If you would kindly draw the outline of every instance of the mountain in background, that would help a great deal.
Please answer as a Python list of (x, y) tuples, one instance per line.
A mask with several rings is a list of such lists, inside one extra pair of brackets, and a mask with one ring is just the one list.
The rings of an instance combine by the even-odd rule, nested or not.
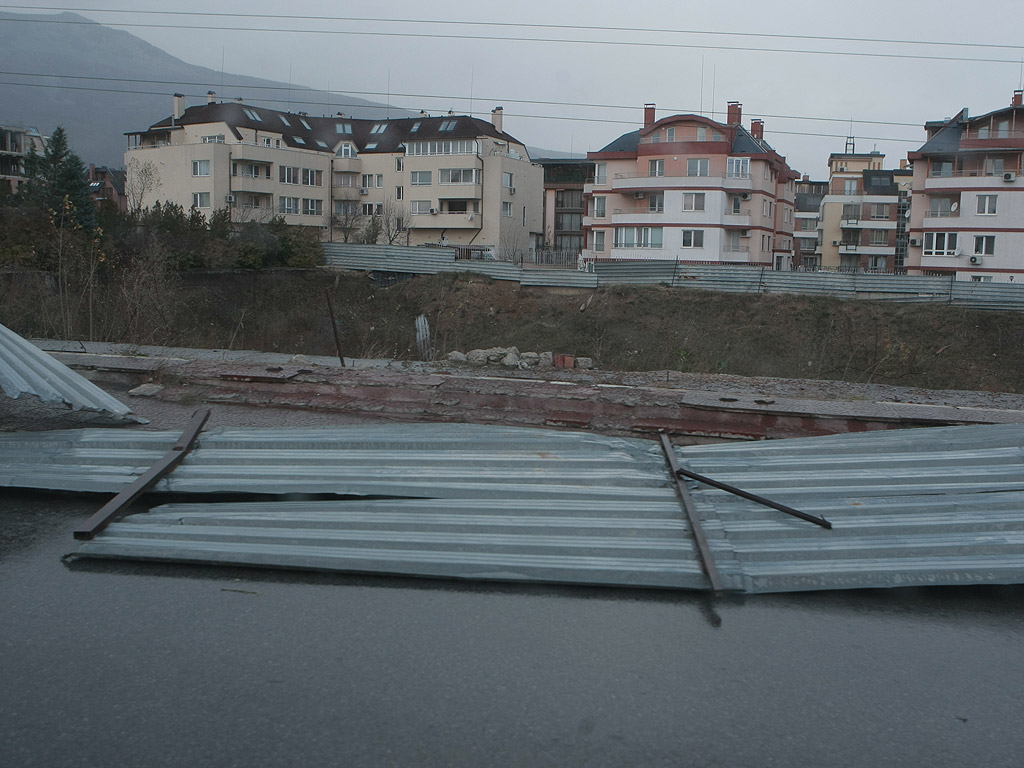
[[(60, 124), (68, 131), (72, 147), (84, 162), (121, 168), (127, 143), (124, 133), (144, 129), (171, 114), (173, 93), (185, 93), (187, 105), (206, 103), (206, 91), (216, 91), (218, 99), (229, 100), (239, 96), (252, 104), (318, 115), (341, 112), (354, 117), (379, 118), (388, 113), (388, 106), (351, 96), (294, 86), (268, 80), (226, 73), (188, 64), (125, 31), (112, 29), (73, 13), (38, 15), (0, 13), (0, 125), (33, 126), (47, 136)], [(407, 117), (417, 113), (391, 106), (391, 117)], [(29, 20), (84, 23), (33, 23)], [(129, 77), (134, 83), (116, 80)]]

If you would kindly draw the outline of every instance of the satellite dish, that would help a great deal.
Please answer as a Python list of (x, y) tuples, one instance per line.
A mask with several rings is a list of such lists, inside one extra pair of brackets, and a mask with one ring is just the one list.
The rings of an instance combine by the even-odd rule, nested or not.
[(909, 210), (907, 210), (905, 214), (905, 218), (909, 219), (911, 216), (911, 211)]
[(955, 212), (958, 210), (959, 206), (957, 202), (953, 202), (950, 207), (951, 212)]

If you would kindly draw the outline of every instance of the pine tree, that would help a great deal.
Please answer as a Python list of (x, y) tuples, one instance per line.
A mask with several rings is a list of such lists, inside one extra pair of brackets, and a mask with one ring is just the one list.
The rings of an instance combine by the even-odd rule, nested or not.
[[(47, 142), (43, 154), (39, 155), (33, 147), (26, 158), (26, 181), (21, 192), (27, 200), (58, 215), (69, 209), (74, 222), (90, 232), (95, 226), (95, 206), (88, 192), (87, 176), (84, 164), (76, 154), (70, 150), (66, 133), (63, 128), (58, 126)], [(65, 208), (65, 199), (70, 205), (70, 209)]]

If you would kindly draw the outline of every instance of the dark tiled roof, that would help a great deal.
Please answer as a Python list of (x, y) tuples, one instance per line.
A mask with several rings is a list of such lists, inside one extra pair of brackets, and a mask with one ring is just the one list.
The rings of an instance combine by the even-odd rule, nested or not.
[[(312, 116), (280, 111), (238, 102), (222, 102), (189, 107), (173, 125), (197, 125), (223, 122), (229, 125), (239, 139), (238, 127), (281, 134), (286, 145), (290, 147), (332, 152), (344, 141), (351, 141), (359, 152), (396, 152), (406, 140), (458, 139), (490, 137), (503, 142), (520, 143), (517, 139), (496, 129), (491, 122), (463, 115), (372, 120), (335, 116)], [(172, 117), (166, 117), (142, 133), (172, 129)], [(338, 133), (337, 124), (351, 125), (352, 133)], [(376, 125), (387, 125), (382, 133), (370, 133)], [(376, 144), (373, 149), (366, 149), (368, 144)], [(442, 132), (442, 125), (451, 129)]]
[(956, 117), (948, 121), (946, 125), (918, 150), (918, 152), (934, 154), (939, 153), (953, 153), (958, 151), (963, 131), (963, 125), (960, 121), (963, 111)]
[(622, 135), (599, 151), (602, 152), (636, 152), (639, 146), (641, 132), (639, 129)]
[(894, 181), (893, 170), (864, 170), (862, 175), (866, 194), (890, 195), (894, 195), (898, 194), (898, 187)]
[(745, 129), (741, 126), (738, 126), (732, 148), (732, 152), (738, 154), (749, 154), (769, 152), (773, 151), (772, 147), (762, 140), (757, 139)]

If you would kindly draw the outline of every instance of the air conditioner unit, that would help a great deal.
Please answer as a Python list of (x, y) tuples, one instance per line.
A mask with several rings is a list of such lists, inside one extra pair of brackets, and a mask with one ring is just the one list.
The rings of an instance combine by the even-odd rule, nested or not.
[(514, 187), (509, 187), (509, 193), (510, 195), (514, 195), (516, 191), (516, 188)]
[(368, 195), (369, 190), (367, 190), (369, 189), (364, 187), (359, 190), (360, 195)]
[(226, 194), (225, 201), (229, 204), (234, 204), (236, 201), (236, 196), (232, 194), (228, 194), (227, 196)]
[(909, 245), (912, 247), (922, 247), (922, 240), (919, 238), (911, 238), (909, 241)]
[(436, 215), (438, 212), (439, 211), (435, 208), (431, 208), (430, 207), (429, 212), (432, 215)]
[(1003, 175), (1003, 180), (1006, 182), (1011, 182), (1015, 181), (1016, 177), (1016, 173), (1012, 172), (1005, 172)]
[(747, 192), (743, 192), (740, 196), (740, 199), (744, 201), (749, 201), (751, 198), (751, 193)]
[(835, 240), (831, 242), (833, 246), (837, 246), (841, 245), (841, 241), (839, 240)]
[(741, 229), (740, 232), (740, 237), (744, 238), (748, 238), (752, 235), (749, 229)]
[(971, 256), (969, 260), (971, 265), (980, 265), (982, 262), (982, 257), (975, 255)]
[(962, 249), (958, 247), (954, 250), (953, 255), (955, 256), (959, 256), (963, 255)]
[(634, 193), (634, 198), (639, 200), (640, 199), (644, 199), (646, 196), (646, 192), (640, 191), (638, 191)]

